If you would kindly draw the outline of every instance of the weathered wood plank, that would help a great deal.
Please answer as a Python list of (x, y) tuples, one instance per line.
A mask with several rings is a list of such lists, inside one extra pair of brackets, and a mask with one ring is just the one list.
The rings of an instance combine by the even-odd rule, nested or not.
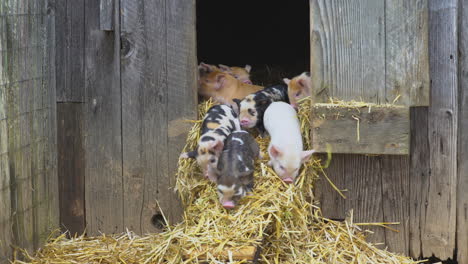
[[(167, 71), (168, 93), (168, 99), (167, 103), (168, 107), (168, 141), (169, 147), (168, 151), (169, 171), (169, 188), (175, 186), (175, 175), (177, 168), (177, 162), (181, 151), (185, 143), (187, 133), (192, 125), (185, 120), (193, 120), (197, 118), (197, 93), (196, 89), (197, 85), (196, 36), (196, 30), (195, 26), (196, 12), (195, 1), (173, 0), (166, 2), (167, 51)], [(169, 218), (171, 222), (177, 221), (182, 218), (183, 208), (178, 200), (178, 196), (172, 191), (167, 191), (163, 194), (169, 196), (171, 200), (171, 208), (169, 212)]]
[(409, 109), (405, 107), (368, 107), (352, 108), (318, 104), (312, 108), (312, 128), (313, 148), (319, 152), (327, 152), (327, 144), (331, 144), (333, 153), (376, 154), (409, 154)]
[(165, 1), (143, 1), (126, 0), (121, 3), (124, 15), (122, 28), (126, 28), (122, 35), (126, 47), (122, 51), (122, 118), (124, 189), (124, 220), (125, 226), (139, 233), (153, 232), (158, 231), (151, 221), (152, 217), (160, 212), (157, 201), (167, 215), (172, 208), (169, 191), (170, 184), (168, 166), (167, 118), (168, 112), (167, 57), (166, 48), (167, 42), (165, 12)]
[(385, 1), (385, 66), (386, 78), (385, 89), (387, 102), (391, 103), (392, 98), (402, 95), (395, 103), (408, 106), (428, 106), (430, 89), (429, 68), (428, 39), (428, 0), (417, 0), (413, 1), (399, 0)]
[(429, 44), (432, 86), (431, 91), (431, 104), (429, 108), (428, 125), (428, 133), (430, 145), (430, 171), (423, 226), (421, 226), (422, 238), (422, 248), (423, 256), (429, 256), (434, 255), (441, 259), (452, 258), (455, 247), (456, 219), (457, 151), (457, 123), (458, 119), (457, 98), (457, 65), (458, 61), (457, 38), (457, 0), (442, 1), (430, 0), (429, 5)]
[(402, 170), (398, 169), (401, 165), (404, 169), (409, 167), (409, 156), (403, 156), (392, 156), (386, 157), (381, 160), (382, 172), (382, 196), (383, 216), (384, 222), (400, 222), (400, 224), (391, 227), (399, 231), (398, 233), (391, 230), (385, 229), (386, 244), (389, 251), (396, 252), (401, 254), (408, 255), (409, 250), (409, 203), (408, 203), (410, 194), (409, 175), (409, 170)]
[(114, 30), (114, 0), (100, 0), (100, 29), (104, 31), (110, 31)]
[(91, 0), (85, 0), (85, 29), (86, 49), (85, 68), (86, 84), (85, 129), (87, 133), (85, 140), (86, 162), (85, 179), (85, 193), (87, 230), (89, 234), (98, 234), (99, 231), (107, 233), (119, 232), (124, 230), (122, 162), (121, 103), (120, 76), (120, 34), (110, 34), (99, 29), (99, 1)]
[(57, 127), (58, 141), (58, 170), (60, 203), (60, 225), (64, 230), (68, 230), (72, 235), (77, 234), (82, 234), (85, 229), (85, 192), (84, 171), (85, 167), (84, 158), (84, 142), (83, 138), (84, 134), (83, 127), (84, 123), (83, 110), (84, 105), (79, 103), (57, 103), (57, 117), (58, 123)]
[(337, 1), (315, 0), (310, 0), (311, 32), (311, 63), (312, 81), (315, 92), (314, 102), (327, 102), (329, 97), (337, 97), (343, 100), (360, 99), (367, 102), (376, 103), (383, 103), (387, 101), (385, 91), (385, 13), (385, 0), (369, 0), (351, 1), (341, 0)]
[(6, 86), (1, 84), (0, 89), (0, 263), (6, 263), (11, 254), (10, 244), (11, 244), (13, 237), (11, 227), (12, 223), (11, 212), (11, 200), (10, 183), (9, 167), (8, 148), (8, 133), (5, 107), (6, 103)]
[[(344, 186), (347, 190), (346, 194), (347, 198), (345, 201), (345, 208), (348, 213), (352, 208), (354, 215), (354, 222), (383, 222), (384, 219), (382, 185), (382, 159), (388, 158), (384, 156), (347, 155), (344, 164), (344, 172), (343, 176), (347, 185)], [(365, 227), (375, 233), (369, 237), (370, 241), (378, 243), (386, 243), (385, 229), (377, 227)]]
[(423, 224), (424, 217), (425, 201), (427, 194), (429, 181), (428, 181), (430, 172), (429, 157), (430, 153), (428, 131), (428, 107), (415, 107), (410, 109), (411, 129), (410, 177), (409, 181), (410, 191), (408, 206), (409, 206), (409, 255), (415, 258), (422, 257), (421, 238), (422, 234), (420, 228)]
[(85, 45), (85, 29), (84, 25), (85, 11), (84, 0), (64, 0), (60, 1), (56, 1), (56, 11), (57, 17), (55, 42), (57, 47), (56, 56), (56, 66), (57, 73), (56, 77), (57, 97), (57, 102), (84, 102), (85, 72), (84, 73)]
[(458, 71), (459, 91), (459, 102), (458, 131), (458, 171), (457, 194), (457, 257), (458, 263), (468, 263), (468, 189), (468, 161), (468, 73), (468, 1), (459, 1), (458, 35), (459, 67)]

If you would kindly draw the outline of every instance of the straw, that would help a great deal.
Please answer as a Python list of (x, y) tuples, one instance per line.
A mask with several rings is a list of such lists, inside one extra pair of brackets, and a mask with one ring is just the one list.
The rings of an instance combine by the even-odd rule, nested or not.
[[(364, 231), (357, 225), (369, 225), (386, 226), (395, 223), (369, 223), (353, 224), (352, 214), (343, 222), (334, 221), (323, 217), (320, 209), (313, 201), (313, 184), (320, 174), (326, 177), (323, 168), (328, 165), (331, 158), (330, 152), (326, 161), (315, 158), (303, 165), (295, 185), (285, 184), (267, 164), (268, 159), (267, 155), (256, 162), (254, 193), (242, 199), (236, 209), (229, 211), (223, 208), (218, 201), (215, 185), (205, 180), (194, 160), (182, 159), (178, 161), (178, 166), (176, 187), (185, 209), (182, 223), (168, 227), (165, 232), (140, 236), (130, 231), (116, 235), (102, 235), (94, 237), (80, 236), (68, 239), (64, 233), (52, 239), (32, 256), (23, 251), (23, 261), (15, 260), (14, 263), (223, 263), (246, 263), (247, 259), (252, 259), (252, 248), (262, 249), (258, 260), (263, 263), (418, 263), (409, 258), (380, 249), (365, 240), (369, 232)], [(298, 114), (306, 150), (311, 148), (310, 135), (310, 121), (311, 101), (307, 99), (301, 101)], [(201, 121), (193, 121), (193, 126), (188, 135), (185, 151), (195, 149), (199, 136)], [(199, 105), (199, 120), (200, 120), (213, 103), (209, 101)], [(268, 137), (263, 138), (257, 137), (262, 152), (267, 153)], [(327, 178), (331, 185), (344, 197), (340, 190)]]

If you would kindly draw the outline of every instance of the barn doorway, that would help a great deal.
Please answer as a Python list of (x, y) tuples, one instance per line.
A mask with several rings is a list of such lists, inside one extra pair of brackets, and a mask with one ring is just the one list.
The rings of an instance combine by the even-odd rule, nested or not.
[(211, 64), (223, 64), (231, 66), (243, 66), (247, 64), (252, 65), (251, 78), (254, 84), (265, 85), (277, 84), (285, 77), (292, 77), (310, 69), (310, 41), (309, 0), (283, 1), (269, 1), (265, 0), (251, 1), (247, 0), (231, 1), (202, 0), (197, 2), (197, 49), (198, 63), (203, 62)]

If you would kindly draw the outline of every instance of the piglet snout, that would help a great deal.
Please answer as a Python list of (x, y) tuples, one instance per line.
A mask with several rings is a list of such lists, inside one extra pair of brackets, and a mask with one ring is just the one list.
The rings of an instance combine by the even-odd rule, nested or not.
[(223, 203), (223, 207), (227, 209), (232, 209), (236, 206), (235, 205), (233, 201), (224, 201)]
[(247, 119), (242, 119), (240, 120), (241, 126), (248, 126), (250, 123), (251, 122)]
[(295, 181), (290, 177), (287, 177), (283, 179), (284, 182), (290, 184), (291, 184)]

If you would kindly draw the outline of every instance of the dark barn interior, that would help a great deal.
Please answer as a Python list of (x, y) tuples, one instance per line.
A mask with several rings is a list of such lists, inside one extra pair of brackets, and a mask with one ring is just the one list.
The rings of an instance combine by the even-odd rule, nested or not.
[(309, 1), (305, 0), (295, 1), (250, 1), (246, 0), (221, 2), (213, 0), (197, 1), (197, 47), (198, 63), (203, 62), (211, 64), (223, 64), (231, 66), (243, 66), (247, 64), (252, 65), (251, 78), (253, 83), (267, 85), (280, 82), (285, 77), (289, 78), (309, 70), (310, 58)]

